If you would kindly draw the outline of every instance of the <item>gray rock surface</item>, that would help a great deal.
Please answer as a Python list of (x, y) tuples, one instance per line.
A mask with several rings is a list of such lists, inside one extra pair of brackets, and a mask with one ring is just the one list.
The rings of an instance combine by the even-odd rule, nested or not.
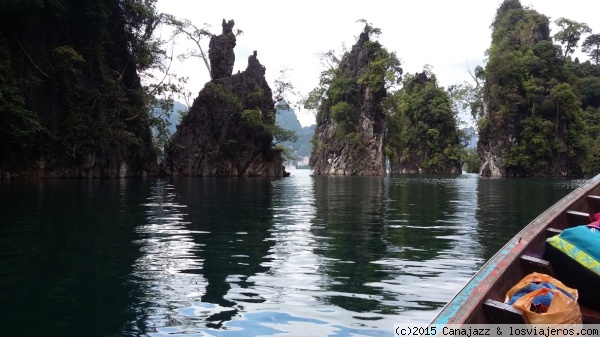
[[(385, 175), (384, 140), (384, 134), (387, 124), (386, 117), (380, 104), (387, 94), (382, 81), (381, 86), (376, 88), (359, 85), (356, 102), (351, 105), (358, 113), (358, 119), (353, 121), (356, 126), (356, 131), (351, 135), (344, 134), (336, 121), (331, 118), (330, 107), (326, 107), (317, 122), (316, 140), (311, 153), (310, 164), (313, 168), (315, 174), (324, 175)], [(370, 56), (367, 45), (370, 41), (367, 33), (363, 32), (345, 60), (341, 64), (344, 77), (356, 80), (369, 69)]]
[[(211, 47), (209, 51), (215, 79), (205, 85), (195, 100), (188, 113), (177, 128), (170, 145), (166, 150), (166, 157), (162, 168), (164, 174), (187, 176), (270, 176), (279, 177), (283, 175), (283, 170), (281, 154), (272, 147), (273, 136), (265, 130), (275, 122), (274, 107), (271, 90), (265, 78), (265, 68), (258, 60), (256, 51), (248, 59), (248, 65), (245, 71), (231, 75), (228, 59), (220, 63), (216, 55), (226, 58), (233, 54), (234, 43), (229, 39), (222, 37), (231, 35), (233, 21), (229, 21), (230, 25), (223, 23), (223, 35), (211, 39)], [(254, 122), (249, 122), (248, 116), (255, 116)]]

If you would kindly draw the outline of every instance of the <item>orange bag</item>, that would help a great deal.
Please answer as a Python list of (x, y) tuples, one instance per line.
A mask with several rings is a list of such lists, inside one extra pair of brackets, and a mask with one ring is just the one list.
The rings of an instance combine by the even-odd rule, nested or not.
[[(524, 295), (513, 303), (513, 306), (523, 311), (525, 315), (525, 322), (531, 324), (582, 324), (582, 318), (579, 306), (577, 302), (578, 296), (578, 290), (567, 287), (559, 281), (546, 274), (533, 273), (528, 275), (524, 278), (507, 292), (505, 302), (509, 301), (515, 293), (533, 283), (549, 283), (562, 290), (546, 288), (540, 288)], [(546, 312), (540, 313), (532, 311), (532, 302), (536, 297), (545, 295), (553, 293), (553, 298)], [(573, 298), (565, 294), (563, 291), (568, 292)]]

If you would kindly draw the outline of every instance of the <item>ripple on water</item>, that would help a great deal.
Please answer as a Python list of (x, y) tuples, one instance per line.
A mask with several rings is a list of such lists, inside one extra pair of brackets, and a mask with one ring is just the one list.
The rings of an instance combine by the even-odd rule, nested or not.
[(158, 182), (146, 204), (147, 223), (137, 227), (141, 257), (135, 262), (133, 275), (141, 290), (137, 309), (149, 336), (191, 335), (208, 336), (308, 335), (323, 336), (389, 336), (394, 323), (427, 323), (484, 263), (488, 248), (481, 239), (483, 222), (494, 218), (494, 205), (482, 206), (482, 200), (496, 202), (506, 199), (501, 195), (482, 195), (477, 176), (449, 177), (313, 177), (299, 171), (290, 178), (270, 182), (262, 180), (185, 180), (175, 187), (165, 182)]

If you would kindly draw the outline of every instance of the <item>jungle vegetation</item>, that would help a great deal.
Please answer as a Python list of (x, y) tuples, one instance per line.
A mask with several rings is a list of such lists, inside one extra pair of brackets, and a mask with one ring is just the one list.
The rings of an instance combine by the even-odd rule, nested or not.
[(153, 115), (150, 106), (159, 106), (167, 110), (172, 109), (172, 100), (156, 98), (168, 97), (178, 90), (167, 77), (153, 78), (154, 71), (165, 72), (169, 60), (161, 42), (152, 32), (168, 18), (154, 9), (155, 0), (100, 0), (96, 1), (38, 0), (2, 1), (0, 7), (0, 168), (10, 170), (24, 170), (48, 167), (70, 167), (89, 161), (101, 166), (109, 165), (115, 158), (126, 158), (140, 170), (155, 161), (157, 150), (153, 143), (150, 127), (165, 131), (165, 121)]
[[(554, 21), (559, 30), (551, 36), (549, 18), (535, 11), (522, 6), (518, 0), (505, 0), (498, 9), (492, 25), (492, 40), (485, 69), (480, 69), (476, 79), (485, 84), (477, 86), (472, 113), (478, 121), (480, 142), (479, 153), (481, 157), (492, 150), (501, 153), (504, 167), (508, 176), (579, 176), (584, 172), (596, 172), (600, 167), (600, 141), (597, 124), (600, 111), (600, 66), (597, 58), (600, 40), (586, 24), (563, 18)], [(578, 49), (582, 38), (589, 34), (582, 43), (582, 51), (588, 54), (590, 59), (583, 62), (573, 56)]]
[[(208, 53), (200, 44), (213, 36), (206, 26), (199, 28), (187, 20), (181, 20), (156, 10), (157, 0), (25, 0), (0, 2), (0, 171), (27, 172), (47, 169), (70, 170), (97, 166), (103, 173), (107, 167), (123, 161), (128, 162), (136, 172), (149, 171), (161, 155), (164, 147), (170, 142), (169, 119), (173, 111), (174, 98), (181, 97), (191, 106), (191, 95), (185, 88), (187, 78), (175, 76), (170, 70), (173, 59), (196, 57), (203, 59), (209, 73)], [(183, 55), (174, 55), (171, 46), (181, 36), (193, 41), (198, 48)], [(280, 139), (294, 137), (287, 131), (275, 128), (264, 131)], [(281, 100), (291, 85), (279, 80), (276, 101)], [(155, 32), (166, 26), (174, 33), (170, 36), (161, 36)]]
[[(556, 32), (551, 32), (550, 19), (516, 0), (504, 0), (491, 24), (492, 36), (485, 66), (474, 68), (473, 81), (445, 88), (439, 86), (431, 69), (424, 69), (427, 81), (415, 82), (421, 75), (403, 74), (399, 58), (376, 41), (370, 42), (369, 49), (376, 57), (367, 72), (354, 80), (340, 70), (348, 51), (323, 53), (322, 62), (326, 65), (318, 86), (308, 96), (304, 107), (315, 110), (319, 119), (326, 112), (338, 123), (341, 135), (349, 140), (356, 139), (358, 111), (353, 108), (357, 87), (361, 85), (384, 86), (387, 97), (383, 104), (388, 121), (387, 154), (391, 160), (408, 160), (411, 153), (422, 151), (425, 144), (432, 150), (418, 165), (435, 167), (457, 159), (476, 167), (477, 156), (464, 150), (464, 138), (458, 127), (457, 112), (468, 110), (477, 122), (479, 137), (478, 156), (481, 160), (492, 146), (501, 154), (503, 164), (509, 175), (576, 175), (600, 171), (600, 33), (591, 31), (589, 25), (566, 18), (555, 19)], [(127, 157), (139, 169), (153, 163), (165, 143), (166, 117), (151, 113), (159, 107), (166, 113), (172, 109), (173, 96), (183, 94), (185, 79), (169, 74), (169, 65), (174, 56), (168, 52), (167, 44), (153, 33), (162, 25), (172, 25), (176, 32), (198, 43), (199, 49), (186, 57), (208, 57), (198, 42), (211, 36), (209, 31), (155, 10), (156, 0), (23, 0), (0, 2), (0, 170), (18, 170), (79, 165), (91, 159), (99, 165), (107, 165), (116, 157)], [(376, 37), (382, 32), (365, 21), (367, 32)], [(151, 128), (158, 130), (153, 138)], [(275, 134), (282, 130), (266, 130)]]
[[(318, 123), (329, 118), (336, 123), (335, 136), (351, 143), (361, 140), (363, 131), (359, 123), (361, 110), (366, 108), (358, 103), (359, 93), (368, 90), (379, 93), (383, 96), (382, 107), (387, 121), (384, 133), (386, 158), (389, 160), (392, 173), (411, 171), (416, 172), (438, 173), (454, 171), (460, 173), (460, 164), (465, 155), (466, 136), (458, 130), (457, 113), (449, 92), (438, 84), (434, 73), (429, 66), (420, 74), (403, 74), (400, 62), (395, 52), (389, 51), (375, 39), (381, 34), (381, 30), (362, 20), (365, 25), (363, 33), (369, 33), (370, 40), (364, 46), (371, 58), (369, 65), (359, 76), (347, 70), (352, 55), (345, 49), (340, 56), (333, 50), (321, 55), (321, 62), (326, 68), (321, 74), (319, 86), (312, 90), (304, 102), (304, 108), (315, 111)], [(319, 144), (316, 135), (313, 139), (313, 146), (328, 146), (325, 144)]]
[(395, 173), (407, 171), (433, 173), (447, 173), (451, 172), (460, 173), (461, 161), (465, 159), (466, 135), (458, 129), (457, 114), (453, 109), (450, 94), (442, 87), (438, 86), (437, 79), (430, 69), (426, 68), (423, 72), (412, 75), (408, 74), (404, 76), (402, 89), (395, 92), (391, 98), (391, 107), (389, 117), (389, 128), (387, 150), (391, 171)]

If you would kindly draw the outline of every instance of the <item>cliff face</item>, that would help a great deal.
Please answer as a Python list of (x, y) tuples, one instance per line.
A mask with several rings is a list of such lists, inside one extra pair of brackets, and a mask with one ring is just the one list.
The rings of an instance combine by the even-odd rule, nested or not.
[(323, 106), (317, 117), (316, 137), (313, 142), (310, 162), (315, 174), (326, 175), (385, 175), (384, 154), (384, 132), (388, 123), (381, 104), (386, 95), (383, 78), (372, 81), (366, 81), (366, 76), (369, 72), (371, 63), (375, 58), (380, 47), (377, 42), (370, 41), (368, 32), (363, 32), (352, 49), (342, 60), (339, 67), (339, 75), (328, 91), (330, 99)]
[(265, 67), (258, 61), (256, 52), (248, 58), (248, 66), (245, 71), (232, 75), (235, 37), (232, 33), (233, 21), (223, 22), (223, 34), (212, 38), (210, 44), (211, 73), (214, 79), (202, 89), (186, 116), (178, 127), (170, 145), (166, 150), (165, 170), (170, 174), (184, 176), (283, 176), (282, 155), (272, 147), (273, 137), (271, 131), (275, 121), (272, 92), (265, 78)]
[(578, 94), (573, 87), (565, 66), (565, 61), (560, 58), (560, 47), (553, 44), (550, 36), (549, 19), (533, 10), (522, 7), (518, 0), (505, 0), (498, 10), (493, 24), (492, 43), (485, 71), (485, 83), (483, 89), (483, 111), (480, 121), (478, 152), (483, 164), (479, 173), (483, 176), (582, 176), (581, 164), (588, 151), (580, 136), (585, 127), (582, 123), (580, 110), (581, 102)]
[(5, 2), (0, 4), (0, 169), (4, 176), (58, 177), (110, 177), (152, 174), (157, 168), (144, 93), (136, 68), (137, 57), (130, 48), (134, 38), (129, 32), (135, 13), (126, 11), (118, 0), (105, 0), (90, 2), (58, 1), (47, 2)]

